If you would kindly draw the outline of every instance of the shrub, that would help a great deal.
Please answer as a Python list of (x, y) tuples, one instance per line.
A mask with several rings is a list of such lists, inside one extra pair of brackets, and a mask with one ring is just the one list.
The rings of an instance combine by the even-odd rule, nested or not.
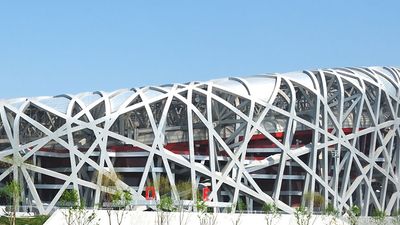
[(160, 176), (160, 178), (156, 180), (156, 182), (154, 184), (155, 187), (159, 189), (158, 190), (160, 196), (169, 195), (171, 191), (171, 188), (170, 183), (168, 177), (164, 176)]
[(192, 185), (190, 181), (181, 181), (177, 183), (176, 186), (178, 193), (181, 199), (183, 199), (187, 200), (192, 198)]
[(320, 193), (316, 192), (306, 192), (303, 197), (306, 203), (306, 205), (310, 206), (311, 204), (312, 203), (313, 203), (313, 207), (318, 211), (320, 210), (322, 205), (324, 205), (325, 200), (323, 196)]
[(395, 211), (392, 215), (393, 224), (400, 225), (400, 210), (396, 210), (398, 211)]

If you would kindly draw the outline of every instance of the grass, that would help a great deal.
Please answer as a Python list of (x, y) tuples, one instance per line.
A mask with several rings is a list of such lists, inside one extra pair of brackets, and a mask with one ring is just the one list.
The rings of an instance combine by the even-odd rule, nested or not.
[[(17, 218), (16, 220), (16, 224), (19, 225), (43, 225), (45, 222), (49, 217), (50, 216), (38, 215), (40, 216), (22, 218)], [(2, 216), (1, 218), (0, 216), (0, 225), (8, 225), (9, 223), (9, 221), (7, 217)]]

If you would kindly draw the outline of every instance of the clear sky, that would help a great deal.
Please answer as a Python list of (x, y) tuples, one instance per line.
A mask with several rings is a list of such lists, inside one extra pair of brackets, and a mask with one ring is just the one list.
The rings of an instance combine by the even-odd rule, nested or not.
[(241, 76), (272, 72), (286, 72), (307, 69), (348, 66), (400, 66), (400, 1), (372, 0), (340, 0), (244, 1), (225, 0), (177, 1), (166, 0), (162, 1), (37, 1), (0, 1), (0, 99), (24, 96), (37, 96), (100, 90), (109, 91), (124, 88), (198, 80), (202, 81), (227, 76)]

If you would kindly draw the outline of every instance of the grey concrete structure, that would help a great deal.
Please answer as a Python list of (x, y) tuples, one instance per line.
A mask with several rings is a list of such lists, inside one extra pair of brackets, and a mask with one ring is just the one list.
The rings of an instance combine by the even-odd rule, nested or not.
[[(180, 198), (175, 183), (182, 181), (191, 181), (193, 190), (210, 189), (207, 204), (219, 212), (237, 203), (240, 198), (250, 210), (257, 210), (266, 202), (275, 202), (281, 210), (291, 213), (294, 207), (305, 203), (302, 197), (305, 193), (318, 193), (342, 211), (355, 204), (361, 207), (363, 215), (369, 215), (375, 209), (384, 210), (389, 214), (399, 209), (400, 199), (399, 163), (400, 155), (399, 123), (400, 69), (391, 67), (371, 67), (367, 68), (342, 68), (240, 77), (233, 77), (202, 82), (195, 82), (119, 90), (111, 93), (99, 92), (43, 97), (0, 100), (0, 181), (2, 185), (15, 178), (23, 187), (23, 204), (35, 205), (41, 213), (50, 213), (65, 189), (76, 189), (89, 206), (95, 206), (103, 202), (105, 192), (112, 192), (118, 189), (130, 190), (138, 201), (145, 201), (145, 189), (161, 176), (167, 177), (172, 189), (172, 196), (176, 201)], [(115, 180), (112, 189), (104, 184), (106, 178)], [(196, 199), (197, 191), (192, 191), (192, 199)]]

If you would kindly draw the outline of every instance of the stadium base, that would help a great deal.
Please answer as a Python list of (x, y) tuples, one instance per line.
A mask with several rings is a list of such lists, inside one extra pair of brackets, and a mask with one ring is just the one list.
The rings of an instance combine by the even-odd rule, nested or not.
[[(216, 214), (208, 214), (208, 217), (211, 221), (204, 224), (220, 225), (225, 224), (231, 224), (244, 225), (248, 224), (255, 225), (266, 225), (266, 214), (248, 214), (246, 213), (240, 214), (218, 213)], [(127, 211), (127, 212), (124, 216), (123, 221), (120, 225), (130, 225), (134, 224), (147, 225), (158, 225), (157, 219), (158, 215), (157, 212)], [(177, 224), (194, 225), (201, 224), (199, 220), (201, 216), (197, 213), (191, 212), (185, 212), (183, 217), (179, 212), (175, 212), (171, 213), (168, 213), (168, 222), (163, 224)], [(44, 225), (67, 225), (64, 215), (61, 210), (57, 210), (46, 222)], [(272, 224), (296, 225), (297, 223), (294, 215), (284, 214), (279, 216), (279, 218), (275, 219)], [(96, 224), (97, 220), (99, 225), (109, 225), (109, 218), (106, 210), (95, 210), (96, 216), (97, 214), (96, 221), (92, 224)], [(310, 224), (326, 225), (331, 224), (331, 217), (320, 215), (313, 215), (310, 220)], [(112, 224), (117, 224), (116, 211), (112, 211), (111, 216)], [(343, 220), (338, 219), (336, 224), (347, 225), (350, 224)], [(211, 222), (215, 219), (215, 223)], [(362, 223), (366, 225), (369, 223)]]

